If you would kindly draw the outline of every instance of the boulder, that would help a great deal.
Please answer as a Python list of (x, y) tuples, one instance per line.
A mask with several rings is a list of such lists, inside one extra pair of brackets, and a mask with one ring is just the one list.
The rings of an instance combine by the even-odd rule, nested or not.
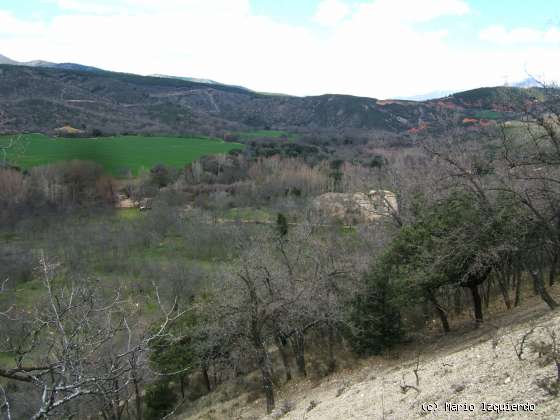
[(382, 190), (372, 190), (367, 193), (327, 193), (315, 198), (312, 205), (313, 209), (319, 214), (329, 218), (339, 220), (346, 224), (370, 223), (391, 215), (398, 211), (398, 207), (396, 195), (390, 191)]

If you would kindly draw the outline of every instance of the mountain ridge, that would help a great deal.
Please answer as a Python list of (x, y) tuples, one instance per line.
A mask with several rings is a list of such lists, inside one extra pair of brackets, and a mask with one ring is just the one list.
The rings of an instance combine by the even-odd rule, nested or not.
[[(126, 73), (111, 71), (92, 66), (69, 62), (57, 63), (41, 60), (34, 60), (26, 62), (19, 62), (1, 54), (0, 55), (0, 64), (4, 64), (37, 67), (44, 67), (82, 71), (130, 74), (142, 77), (152, 77), (181, 80), (196, 83), (225, 86), (229, 86), (261, 94), (275, 96), (299, 97), (297, 96), (281, 93), (258, 92), (244, 86), (238, 85), (233, 85), (216, 81), (211, 79), (172, 75), (156, 73), (144, 76), (133, 73)], [(444, 98), (460, 92), (473, 90), (481, 88), (481, 87), (466, 90), (456, 89), (435, 90), (430, 92), (406, 96), (397, 96), (384, 100), (397, 100), (422, 102)], [(513, 87), (527, 89), (544, 86), (543, 84), (532, 76), (528, 77), (515, 83), (503, 85), (503, 87)], [(310, 95), (314, 96), (331, 95), (360, 96), (335, 93), (325, 93), (320, 95)], [(491, 86), (494, 87), (502, 87), (500, 86)]]
[(252, 92), (252, 90), (243, 86), (237, 85), (232, 85), (219, 82), (209, 79), (189, 77), (178, 76), (174, 76), (162, 74), (150, 74), (149, 77), (154, 77), (174, 79), (182, 80), (197, 83), (216, 85), (229, 86), (247, 90)]
[(251, 128), (273, 128), (302, 130), (353, 130), (401, 133), (417, 133), (427, 129), (441, 127), (444, 115), (454, 112), (464, 124), (472, 125), (493, 123), (516, 118), (528, 108), (533, 107), (544, 97), (543, 89), (506, 87), (481, 88), (421, 102), (397, 99), (381, 100), (372, 98), (335, 94), (299, 97), (258, 93), (243, 87), (227, 85), (208, 80), (199, 80), (177, 77), (156, 77), (113, 72), (72, 63), (50, 64), (34, 66), (6, 64), (0, 65), (0, 132), (36, 131), (48, 133), (66, 123), (86, 130), (96, 128), (111, 132), (189, 134), (194, 132), (213, 133)]
[(11, 59), (8, 57), (0, 54), (0, 64), (12, 65), (16, 66), (39, 67), (54, 68), (63, 69), (84, 71), (95, 72), (101, 72), (106, 70), (91, 66), (74, 63), (55, 63), (43, 60), (33, 60), (26, 62), (21, 62)]

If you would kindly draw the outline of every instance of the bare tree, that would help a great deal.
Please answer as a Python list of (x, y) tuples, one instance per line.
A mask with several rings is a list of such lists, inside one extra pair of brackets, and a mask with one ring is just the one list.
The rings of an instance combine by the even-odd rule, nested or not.
[[(489, 263), (496, 274), (497, 282), (506, 305), (511, 307), (506, 285), (520, 266), (532, 277), (535, 290), (552, 310), (559, 305), (546, 289), (545, 270), (549, 268), (548, 283), (553, 282), (559, 258), (560, 238), (560, 143), (558, 114), (553, 114), (549, 109), (546, 117), (534, 116), (524, 129), (513, 130), (504, 126), (483, 139), (496, 151), (492, 153), (476, 142), (450, 137), (447, 142), (425, 143), (425, 149), (439, 164), (441, 185), (449, 189), (460, 188), (470, 195), (490, 223), (501, 224), (501, 239), (485, 251), (485, 257), (478, 251), (478, 256)], [(487, 279), (491, 279), (485, 269), (475, 271), (486, 276), (470, 276), (461, 283), (471, 290), (476, 307), (481, 305), (478, 287)], [(516, 302), (519, 302), (519, 287), (516, 288)], [(486, 282), (488, 294), (492, 285)], [(521, 277), (517, 276), (517, 287)]]
[(545, 114), (534, 116), (524, 129), (513, 134), (503, 126), (500, 141), (501, 162), (498, 168), (498, 184), (496, 190), (511, 197), (522, 209), (523, 223), (531, 228), (525, 246), (530, 257), (523, 260), (525, 268), (533, 280), (535, 289), (551, 309), (557, 308), (559, 305), (546, 289), (546, 270), (548, 266), (548, 284), (553, 285), (560, 257), (560, 120), (557, 109), (549, 108)]
[(27, 143), (22, 135), (11, 136), (6, 142), (0, 142), (1, 159), (0, 164), (0, 168), (18, 164), (18, 160), (24, 156), (27, 145)]
[[(120, 419), (129, 402), (135, 398), (136, 403), (135, 418), (141, 419), (141, 394), (138, 387), (140, 371), (145, 363), (145, 355), (151, 341), (166, 333), (167, 327), (182, 314), (173, 310), (165, 311), (162, 305), (162, 322), (149, 333), (133, 330), (130, 323), (134, 313), (118, 292), (108, 301), (99, 292), (99, 286), (89, 281), (72, 281), (68, 284), (55, 276), (58, 265), (41, 254), (39, 272), (46, 295), (45, 305), (32, 312), (18, 311), (14, 308), (2, 314), (4, 320), (18, 324), (22, 331), (18, 337), (8, 336), (5, 350), (14, 355), (14, 366), (0, 366), (0, 377), (26, 384), (39, 391), (36, 402), (29, 398), (26, 402), (35, 410), (30, 418), (37, 419), (48, 418), (57, 413), (81, 413), (87, 405), (101, 411), (105, 417), (115, 420)], [(159, 294), (156, 289), (156, 295), (160, 303)]]

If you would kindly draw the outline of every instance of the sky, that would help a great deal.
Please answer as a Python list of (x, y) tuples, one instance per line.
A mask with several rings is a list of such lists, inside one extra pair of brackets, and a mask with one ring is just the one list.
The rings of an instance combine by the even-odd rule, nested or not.
[(560, 81), (560, 0), (174, 0), (0, 0), (0, 54), (19, 61), (40, 60), (78, 63), (115, 71), (143, 74), (162, 74), (212, 79), (224, 83), (246, 86), (256, 91), (285, 93), (299, 96), (333, 93), (382, 98), (406, 97), (437, 91), (453, 91), (518, 82), (532, 75), (545, 82)]

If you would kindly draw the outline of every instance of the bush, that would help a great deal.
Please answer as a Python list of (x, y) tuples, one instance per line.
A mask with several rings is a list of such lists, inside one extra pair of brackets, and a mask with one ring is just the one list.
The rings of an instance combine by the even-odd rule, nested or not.
[(91, 131), (91, 136), (94, 137), (102, 137), (104, 135), (103, 131), (97, 128), (93, 128)]
[(242, 154), (243, 151), (244, 150), (235, 148), (236, 149), (231, 149), (228, 153), (228, 155), (233, 156), (238, 156)]
[(146, 418), (156, 420), (162, 418), (173, 410), (174, 406), (177, 401), (177, 397), (170, 387), (168, 382), (157, 382), (147, 387), (145, 399), (146, 405)]
[(152, 183), (157, 186), (161, 188), (167, 186), (171, 181), (171, 175), (169, 170), (164, 164), (159, 164), (155, 166), (150, 170), (150, 178)]
[(372, 168), (380, 168), (386, 164), (386, 161), (384, 157), (380, 155), (375, 155), (371, 160), (368, 165)]
[(278, 232), (281, 237), (286, 236), (288, 232), (288, 223), (287, 219), (285, 215), (281, 213), (278, 213), (277, 218), (276, 227)]

